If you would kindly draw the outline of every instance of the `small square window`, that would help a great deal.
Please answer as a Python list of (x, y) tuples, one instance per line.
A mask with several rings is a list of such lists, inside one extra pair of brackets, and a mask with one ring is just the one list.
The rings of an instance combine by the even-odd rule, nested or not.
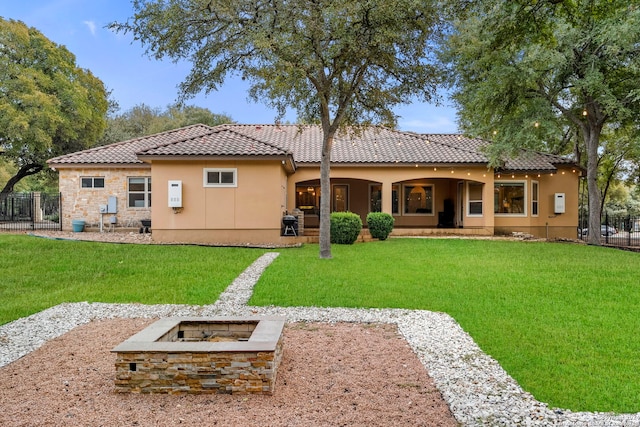
[(203, 185), (206, 187), (237, 187), (237, 169), (208, 169), (204, 169), (204, 180)]

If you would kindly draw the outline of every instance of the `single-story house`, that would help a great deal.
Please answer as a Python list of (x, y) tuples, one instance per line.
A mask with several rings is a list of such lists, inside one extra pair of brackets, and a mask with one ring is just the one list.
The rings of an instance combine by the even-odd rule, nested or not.
[[(151, 219), (154, 241), (232, 244), (284, 244), (296, 241), (307, 241), (315, 235), (319, 224), (321, 128), (315, 125), (248, 125), (231, 124), (214, 127), (196, 125), (69, 154), (48, 160), (49, 166), (59, 172), (63, 229), (70, 230), (74, 219), (83, 219), (89, 227), (114, 222), (119, 227), (140, 228), (140, 220)], [(395, 219), (394, 236), (441, 233), (467, 235), (490, 235), (520, 232), (546, 238), (575, 238), (578, 224), (578, 185), (582, 170), (571, 160), (564, 157), (523, 150), (518, 157), (506, 161), (500, 169), (490, 168), (482, 148), (488, 141), (455, 134), (418, 134), (371, 126), (358, 133), (341, 133), (335, 139), (331, 157), (331, 211), (350, 211), (360, 215), (364, 224), (368, 212), (380, 211), (392, 214)], [(283, 214), (298, 216), (295, 232), (283, 233)]]

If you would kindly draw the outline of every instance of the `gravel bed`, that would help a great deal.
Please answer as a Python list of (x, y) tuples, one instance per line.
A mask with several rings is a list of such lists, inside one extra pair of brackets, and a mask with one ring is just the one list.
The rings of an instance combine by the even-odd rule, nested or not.
[(254, 307), (246, 305), (253, 287), (262, 272), (277, 257), (278, 253), (267, 253), (254, 262), (231, 284), (214, 304), (206, 306), (75, 303), (61, 304), (28, 317), (20, 319), (0, 327), (0, 368), (35, 350), (48, 341), (92, 320), (123, 318), (153, 318), (173, 316), (248, 315), (284, 315), (289, 322), (315, 322), (384, 323), (395, 324), (431, 376), (458, 422), (466, 426), (542, 426), (627, 427), (640, 426), (640, 414), (586, 413), (548, 407), (523, 390), (500, 366), (495, 360), (483, 353), (470, 336), (447, 314), (416, 310), (324, 308), (318, 307)]

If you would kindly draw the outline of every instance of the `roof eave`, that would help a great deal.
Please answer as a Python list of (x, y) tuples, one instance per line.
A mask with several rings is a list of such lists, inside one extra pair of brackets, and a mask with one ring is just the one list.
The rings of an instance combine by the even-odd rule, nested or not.
[(118, 168), (130, 169), (133, 168), (143, 168), (147, 169), (150, 168), (150, 165), (141, 162), (135, 163), (118, 163), (114, 162), (108, 163), (109, 162), (95, 163), (84, 162), (70, 163), (64, 163), (46, 162), (52, 170), (63, 169), (93, 168), (111, 168), (109, 169)]

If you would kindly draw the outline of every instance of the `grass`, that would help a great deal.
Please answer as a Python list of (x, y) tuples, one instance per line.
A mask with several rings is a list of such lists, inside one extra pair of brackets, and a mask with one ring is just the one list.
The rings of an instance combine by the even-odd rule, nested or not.
[[(453, 316), (486, 352), (493, 356), (529, 393), (552, 406), (582, 411), (640, 412), (640, 254), (590, 246), (528, 242), (442, 239), (396, 239), (349, 246), (333, 245), (333, 260), (319, 260), (317, 244), (284, 250), (258, 281), (250, 303), (257, 305), (403, 308), (446, 312)], [(91, 302), (209, 304), (265, 250), (182, 246), (126, 245), (50, 240), (26, 236), (0, 235), (0, 325), (63, 302), (87, 301)]]
[(265, 251), (254, 249), (201, 247), (191, 246), (128, 245), (42, 239), (29, 236), (0, 234), (0, 324), (26, 316), (63, 302), (90, 302), (164, 304), (212, 304), (219, 295), (241, 272)]
[(553, 406), (579, 411), (640, 412), (640, 394), (640, 254), (589, 246), (528, 242), (441, 239), (393, 239), (388, 241), (348, 246), (333, 246), (334, 260), (318, 260), (316, 245), (284, 250), (259, 281), (250, 303), (255, 305), (405, 308), (446, 312), (453, 316), (486, 352), (495, 358), (523, 387), (537, 398)]

